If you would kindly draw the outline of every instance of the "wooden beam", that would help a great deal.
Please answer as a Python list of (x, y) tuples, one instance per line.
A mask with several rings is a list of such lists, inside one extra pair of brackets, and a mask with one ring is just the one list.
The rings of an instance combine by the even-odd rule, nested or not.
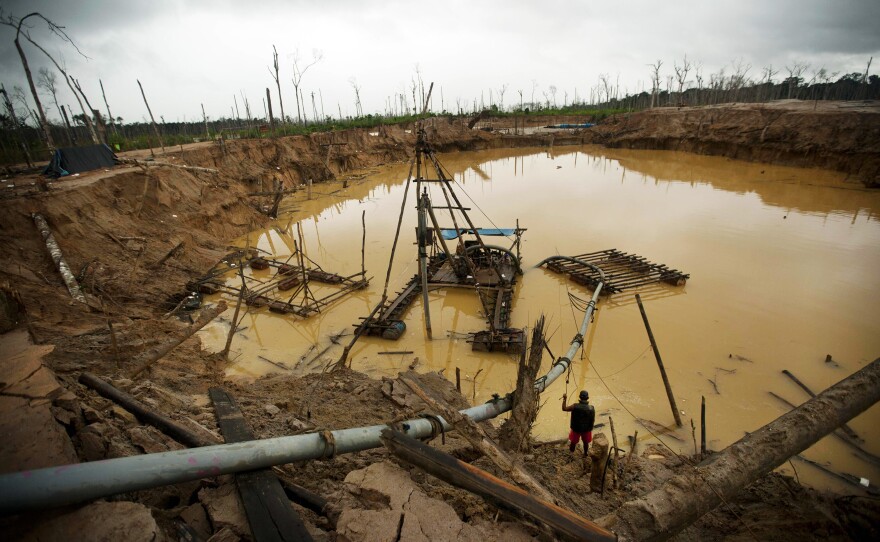
[(506, 509), (525, 514), (549, 526), (563, 535), (579, 540), (602, 542), (616, 541), (615, 534), (571, 512), (552, 503), (534, 497), (528, 492), (491, 475), (484, 471), (418, 441), (400, 432), (385, 428), (382, 433), (383, 443), (399, 458), (420, 468), (442, 480), (455, 486), (476, 494)]
[[(269, 468), (236, 474), (235, 478), (255, 542), (274, 541), (309, 541), (313, 540), (299, 516), (292, 507), (281, 484)], [(227, 443), (241, 442), (255, 439), (240, 410), (232, 397), (220, 388), (209, 388), (209, 395), (214, 405), (220, 429)]]

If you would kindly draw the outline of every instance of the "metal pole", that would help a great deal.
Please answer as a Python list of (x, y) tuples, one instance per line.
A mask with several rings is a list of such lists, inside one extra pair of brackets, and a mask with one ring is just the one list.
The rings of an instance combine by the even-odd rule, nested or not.
[[(333, 431), (332, 445), (319, 433), (313, 433), (127, 457), (18, 472), (0, 476), (0, 515), (9, 515), (26, 511), (60, 506), (118, 494), (221, 475), (381, 447), (381, 432), (388, 426), (377, 425)], [(545, 375), (535, 382), (535, 390), (540, 393), (566, 371), (574, 355), (581, 346), (590, 323), (603, 282), (600, 281), (588, 306), (578, 332), (573, 339), (565, 356), (560, 358)], [(493, 418), (512, 409), (511, 394), (460, 412), (477, 422)], [(418, 418), (401, 423), (402, 432), (414, 438), (426, 438), (432, 434), (433, 428), (430, 419)], [(450, 431), (454, 428), (441, 418), (445, 430)]]
[(682, 427), (683, 425), (668, 378), (646, 314), (639, 294), (637, 293), (635, 297), (645, 325), (647, 332), (661, 375), (677, 427)]
[(701, 458), (705, 456), (706, 452), (706, 403), (705, 398), (706, 397), (702, 396), (701, 407), (701, 449), (700, 447)]

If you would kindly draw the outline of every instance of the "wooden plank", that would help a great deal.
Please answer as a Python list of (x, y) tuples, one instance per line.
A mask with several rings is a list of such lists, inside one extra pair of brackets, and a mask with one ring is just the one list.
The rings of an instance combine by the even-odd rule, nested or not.
[(383, 443), (399, 458), (418, 467), (448, 483), (476, 494), (506, 509), (526, 514), (547, 525), (562, 534), (577, 540), (604, 542), (617, 541), (616, 536), (611, 532), (563, 508), (534, 497), (528, 492), (491, 475), (484, 471), (418, 441), (400, 432), (385, 428), (382, 433)]
[[(254, 540), (258, 542), (271, 541), (309, 541), (313, 540), (299, 516), (291, 505), (280, 482), (270, 469), (260, 470), (236, 474), (235, 478), (251, 529)], [(240, 410), (232, 397), (220, 388), (210, 388), (209, 393), (215, 409), (219, 427), (227, 443), (241, 442), (255, 439)]]

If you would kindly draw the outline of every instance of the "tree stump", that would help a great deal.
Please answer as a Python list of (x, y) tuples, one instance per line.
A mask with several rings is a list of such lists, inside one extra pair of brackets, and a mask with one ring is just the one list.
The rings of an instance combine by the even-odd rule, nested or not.
[(602, 476), (605, 464), (609, 454), (609, 443), (607, 437), (602, 433), (597, 433), (593, 438), (589, 453), (589, 458), (591, 463), (590, 478), (590, 487), (592, 492), (602, 492)]

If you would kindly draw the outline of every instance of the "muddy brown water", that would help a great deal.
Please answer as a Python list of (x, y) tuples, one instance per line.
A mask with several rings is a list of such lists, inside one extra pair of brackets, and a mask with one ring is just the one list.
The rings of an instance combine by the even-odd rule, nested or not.
[[(694, 452), (690, 421), (699, 426), (701, 396), (706, 396), (708, 447), (719, 450), (788, 410), (769, 391), (799, 405), (808, 396), (780, 372), (787, 368), (817, 393), (880, 356), (877, 309), (880, 304), (880, 192), (867, 190), (830, 171), (773, 166), (675, 152), (610, 150), (587, 146), (540, 149), (499, 150), (441, 155), (440, 159), (459, 184), (457, 190), (478, 226), (526, 227), (522, 247), (524, 273), (516, 290), (512, 325), (529, 327), (541, 313), (547, 317), (552, 352), (563, 354), (582, 319), (569, 302), (569, 294), (588, 300), (591, 292), (533, 264), (548, 256), (580, 254), (614, 247), (691, 274), (685, 287), (655, 286), (640, 291), (686, 427), (660, 438), (677, 451)], [(273, 362), (290, 367), (293, 374), (317, 371), (338, 358), (354, 327), (380, 299), (409, 164), (399, 164), (373, 170), (344, 189), (340, 183), (315, 185), (311, 201), (301, 192), (283, 202), (284, 216), (269, 229), (254, 232), (234, 244), (256, 246), (280, 259), (291, 254), (300, 222), (307, 256), (329, 271), (349, 275), (361, 270), (362, 211), (366, 222), (365, 266), (372, 283), (308, 319), (271, 314), (266, 308), (247, 311), (233, 345), (229, 375), (252, 378), (280, 370)], [(635, 418), (645, 418), (673, 428), (673, 418), (633, 293), (624, 292), (601, 301), (583, 353), (578, 355), (567, 382), (560, 378), (545, 394), (534, 434), (542, 440), (567, 436), (567, 416), (559, 409), (562, 393), (588, 389), (602, 423), (612, 415), (621, 444), (638, 429), (640, 443), (656, 440)], [(398, 342), (363, 337), (352, 350), (352, 368), (375, 377), (392, 376), (415, 361), (419, 371), (440, 371), (453, 381), (456, 366), (462, 370), (462, 390), (476, 404), (514, 389), (517, 364), (512, 356), (472, 352), (464, 335), (486, 328), (474, 292), (445, 290), (430, 293), (433, 340), (427, 340), (420, 298), (406, 316), (407, 331)], [(836, 439), (828, 436), (803, 455), (838, 471), (880, 482), (880, 469), (861, 460)], [(417, 270), (414, 240), (415, 200), (410, 192), (388, 293), (397, 293)], [(875, 406), (851, 423), (869, 451), (880, 456), (880, 407)], [(859, 491), (802, 462), (793, 463), (801, 482), (845, 492)], [(208, 349), (223, 349), (232, 310), (201, 333)], [(334, 290), (313, 284), (316, 298)], [(272, 270), (248, 272), (264, 281)], [(329, 338), (344, 331), (336, 346)]]

